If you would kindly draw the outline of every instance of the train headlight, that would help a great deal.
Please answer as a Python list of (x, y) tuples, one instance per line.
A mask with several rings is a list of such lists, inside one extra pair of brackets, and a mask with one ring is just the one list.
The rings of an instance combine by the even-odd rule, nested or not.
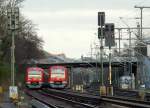
[(28, 82), (25, 83), (30, 84), (32, 83), (28, 81)]
[(67, 82), (68, 81), (63, 81), (62, 83), (66, 84)]
[(49, 83), (54, 83), (54, 81), (50, 81)]

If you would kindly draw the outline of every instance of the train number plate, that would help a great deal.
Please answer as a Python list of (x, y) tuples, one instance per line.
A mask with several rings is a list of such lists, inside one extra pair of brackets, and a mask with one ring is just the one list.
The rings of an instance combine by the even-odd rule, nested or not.
[(39, 83), (36, 82), (32, 82), (32, 85), (37, 85)]
[(62, 82), (55, 82), (55, 84), (62, 84)]

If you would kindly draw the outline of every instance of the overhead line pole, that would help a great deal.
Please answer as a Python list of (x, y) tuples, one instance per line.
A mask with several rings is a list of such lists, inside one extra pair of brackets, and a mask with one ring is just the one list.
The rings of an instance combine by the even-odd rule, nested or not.
[(131, 47), (131, 33), (130, 29), (128, 29), (129, 33), (129, 52), (130, 62), (129, 67), (130, 75), (132, 75), (132, 66), (131, 61), (132, 63), (131, 53), (131, 49), (130, 51)]
[(118, 29), (119, 35), (119, 57), (120, 55), (120, 40), (121, 32), (120, 34), (121, 29)]
[(142, 28), (143, 24), (143, 9), (146, 8), (150, 8), (150, 7), (146, 6), (135, 6), (135, 8), (139, 8), (141, 12), (141, 21), (140, 34), (141, 39), (143, 38), (142, 34), (143, 35), (142, 31), (143, 27)]
[[(143, 28), (143, 9), (146, 8), (150, 8), (150, 7), (146, 6), (135, 6), (135, 8), (139, 8), (141, 13), (141, 18), (140, 31), (140, 39), (143, 40), (143, 30), (142, 32)], [(141, 60), (141, 70), (144, 75), (144, 67), (142, 61), (142, 57)], [(142, 52), (140, 48), (141, 54)], [(142, 81), (142, 83), (143, 83), (143, 82)]]

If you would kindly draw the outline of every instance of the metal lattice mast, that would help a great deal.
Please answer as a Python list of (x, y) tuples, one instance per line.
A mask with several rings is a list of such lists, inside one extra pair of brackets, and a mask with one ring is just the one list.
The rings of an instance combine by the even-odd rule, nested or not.
[(141, 24), (140, 31), (140, 36), (142, 40), (143, 38), (143, 30), (142, 32), (143, 24), (143, 9), (146, 8), (150, 8), (150, 7), (142, 6), (135, 6), (135, 8), (139, 8), (141, 12), (141, 19), (140, 17), (141, 21), (141, 22), (140, 26)]

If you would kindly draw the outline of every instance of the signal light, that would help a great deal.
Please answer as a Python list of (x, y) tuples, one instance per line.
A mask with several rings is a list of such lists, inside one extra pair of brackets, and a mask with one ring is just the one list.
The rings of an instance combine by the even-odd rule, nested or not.
[(98, 12), (98, 26), (104, 26), (105, 22), (105, 12)]
[(110, 46), (108, 47), (115, 46), (115, 38), (114, 33), (115, 29), (114, 31), (115, 27), (113, 23), (109, 23), (105, 24), (105, 46)]
[(98, 28), (98, 38), (101, 39), (99, 38), (104, 38), (105, 33), (105, 29), (103, 27), (101, 31), (101, 28)]
[(111, 30), (113, 33), (114, 29), (114, 25), (111, 25)]

